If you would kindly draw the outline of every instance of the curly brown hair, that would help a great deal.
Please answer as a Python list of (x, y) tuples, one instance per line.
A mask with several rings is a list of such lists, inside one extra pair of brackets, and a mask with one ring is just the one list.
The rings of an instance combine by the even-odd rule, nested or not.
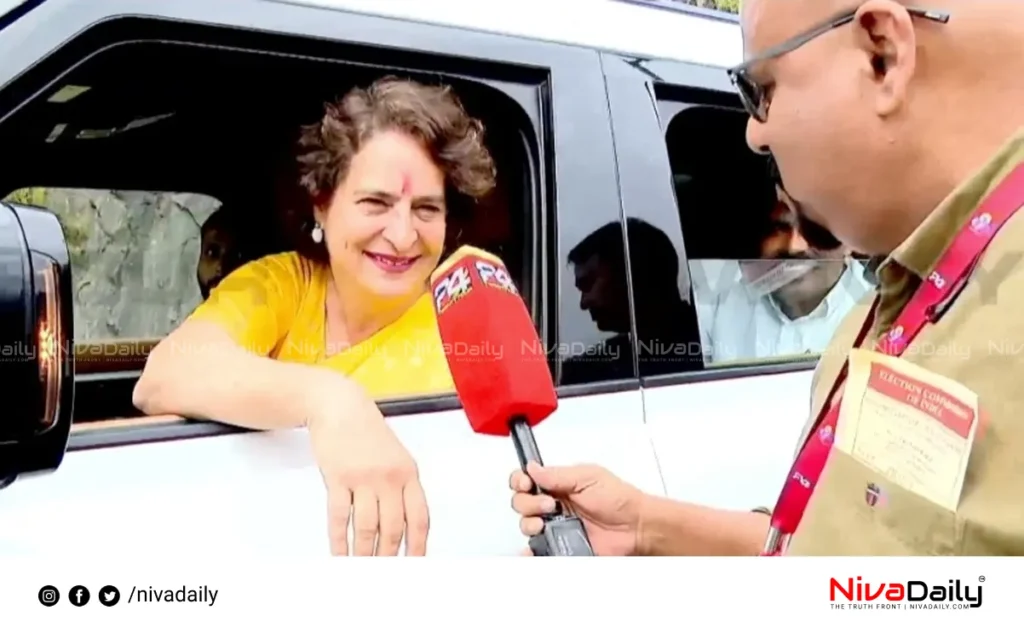
[(387, 75), (365, 88), (353, 88), (339, 101), (327, 104), (321, 121), (302, 127), (298, 145), (298, 184), (308, 199), (288, 217), (289, 227), (298, 240), (296, 247), (301, 254), (317, 261), (326, 262), (328, 257), (325, 245), (312, 242), (309, 230), (314, 224), (313, 210), (315, 206), (327, 204), (339, 184), (345, 177), (352, 159), (366, 141), (380, 131), (393, 130), (403, 132), (419, 140), (445, 176), (448, 220), (457, 223), (466, 221), (477, 200), (490, 192), (496, 185), (495, 163), (483, 140), (484, 127), (480, 121), (469, 116), (450, 86), (433, 86)]

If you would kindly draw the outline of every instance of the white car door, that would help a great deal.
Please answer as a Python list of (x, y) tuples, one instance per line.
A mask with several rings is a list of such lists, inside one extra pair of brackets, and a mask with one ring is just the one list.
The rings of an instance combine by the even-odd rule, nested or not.
[[(20, 480), (0, 493), (0, 556), (28, 555), (76, 557), (84, 548), (111, 557), (326, 556), (328, 551), (325, 489), (312, 457), (305, 429), (262, 433), (236, 433), (89, 449), (90, 435), (112, 435), (112, 431), (78, 431), (63, 464), (52, 474)], [(474, 435), (461, 409), (388, 417), (388, 422), (417, 461), (431, 514), (428, 556), (516, 555), (527, 546), (509, 502), (508, 476), (518, 464), (511, 439)], [(640, 391), (629, 391), (563, 398), (556, 413), (536, 429), (536, 437), (547, 464), (590, 462), (604, 464), (648, 492), (664, 492), (640, 411)], [(149, 435), (214, 432), (215, 425), (196, 423), (153, 423)]]
[[(685, 306), (674, 313), (671, 326), (652, 316), (637, 315), (645, 415), (670, 497), (714, 507), (742, 510), (773, 505), (790, 468), (795, 447), (807, 417), (815, 357), (756, 357), (723, 368), (706, 364), (701, 333), (710, 312), (702, 302), (721, 280), (707, 277), (709, 269), (732, 279), (735, 266), (704, 267), (690, 257), (735, 260), (742, 236), (750, 231), (738, 220), (736, 200), (758, 201), (756, 189), (766, 183), (742, 178), (768, 177), (755, 169), (756, 156), (745, 148), (745, 116), (723, 69), (661, 60), (637, 60), (607, 53), (604, 60), (615, 133), (625, 214), (657, 228), (674, 251), (670, 269), (675, 278), (656, 288), (652, 265), (641, 266), (637, 259), (653, 251), (644, 237), (650, 229), (631, 232), (630, 243), (634, 299), (638, 306), (644, 293), (654, 293), (665, 306), (673, 295)], [(696, 103), (710, 113), (700, 123), (672, 127), (672, 122)]]

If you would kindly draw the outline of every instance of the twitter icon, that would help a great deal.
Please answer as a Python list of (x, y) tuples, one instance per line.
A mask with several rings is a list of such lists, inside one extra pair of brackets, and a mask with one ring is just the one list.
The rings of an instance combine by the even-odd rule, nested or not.
[(99, 593), (99, 600), (104, 606), (111, 607), (119, 603), (120, 596), (120, 592), (114, 585), (107, 585), (102, 588)]

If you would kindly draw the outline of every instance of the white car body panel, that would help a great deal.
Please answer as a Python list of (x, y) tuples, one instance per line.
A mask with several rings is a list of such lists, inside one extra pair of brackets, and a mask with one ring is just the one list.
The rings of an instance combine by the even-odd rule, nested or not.
[(795, 448), (808, 413), (811, 372), (802, 371), (781, 374), (714, 380), (686, 385), (644, 389), (645, 418), (656, 448), (668, 496), (686, 501), (725, 509), (744, 510), (773, 506), (790, 469)]
[[(115, 557), (197, 557), (249, 555), (324, 556), (328, 551), (325, 493), (304, 429), (278, 432), (234, 434), (208, 438), (70, 452), (59, 469), (51, 474), (21, 480), (0, 495), (0, 556), (16, 555), (77, 556), (86, 542), (91, 551)], [(509, 503), (508, 478), (518, 461), (510, 438), (474, 435), (461, 410), (390, 418), (389, 422), (417, 461), (432, 514), (428, 546), (430, 555), (516, 555), (526, 546)], [(647, 492), (661, 494), (663, 487), (642, 413), (639, 391), (563, 399), (555, 413), (536, 429), (537, 441), (547, 462), (561, 464), (585, 461), (603, 464)]]
[(743, 56), (742, 41), (739, 24), (680, 12), (667, 11), (610, 0), (511, 0), (473, 3), (460, 0), (267, 0), (273, 2), (284, 1), (293, 4), (337, 9), (518, 36), (539, 40), (617, 51), (654, 58), (669, 59), (725, 68), (740, 63)]

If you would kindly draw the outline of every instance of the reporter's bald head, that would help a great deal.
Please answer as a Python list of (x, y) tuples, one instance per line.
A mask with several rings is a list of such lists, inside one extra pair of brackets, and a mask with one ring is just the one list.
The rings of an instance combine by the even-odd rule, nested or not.
[[(741, 15), (746, 60), (752, 59), (836, 17), (855, 12), (853, 19), (779, 55), (768, 55), (750, 68), (749, 77), (766, 88), (770, 106), (765, 122), (750, 118), (747, 141), (758, 151), (769, 151), (775, 156), (788, 191), (812, 220), (823, 225), (854, 250), (870, 254), (888, 254), (960, 183), (982, 166), (1024, 123), (1024, 5), (1024, 0), (922, 0), (913, 3), (887, 0), (744, 0)], [(948, 12), (948, 23), (935, 19), (936, 12)]]

